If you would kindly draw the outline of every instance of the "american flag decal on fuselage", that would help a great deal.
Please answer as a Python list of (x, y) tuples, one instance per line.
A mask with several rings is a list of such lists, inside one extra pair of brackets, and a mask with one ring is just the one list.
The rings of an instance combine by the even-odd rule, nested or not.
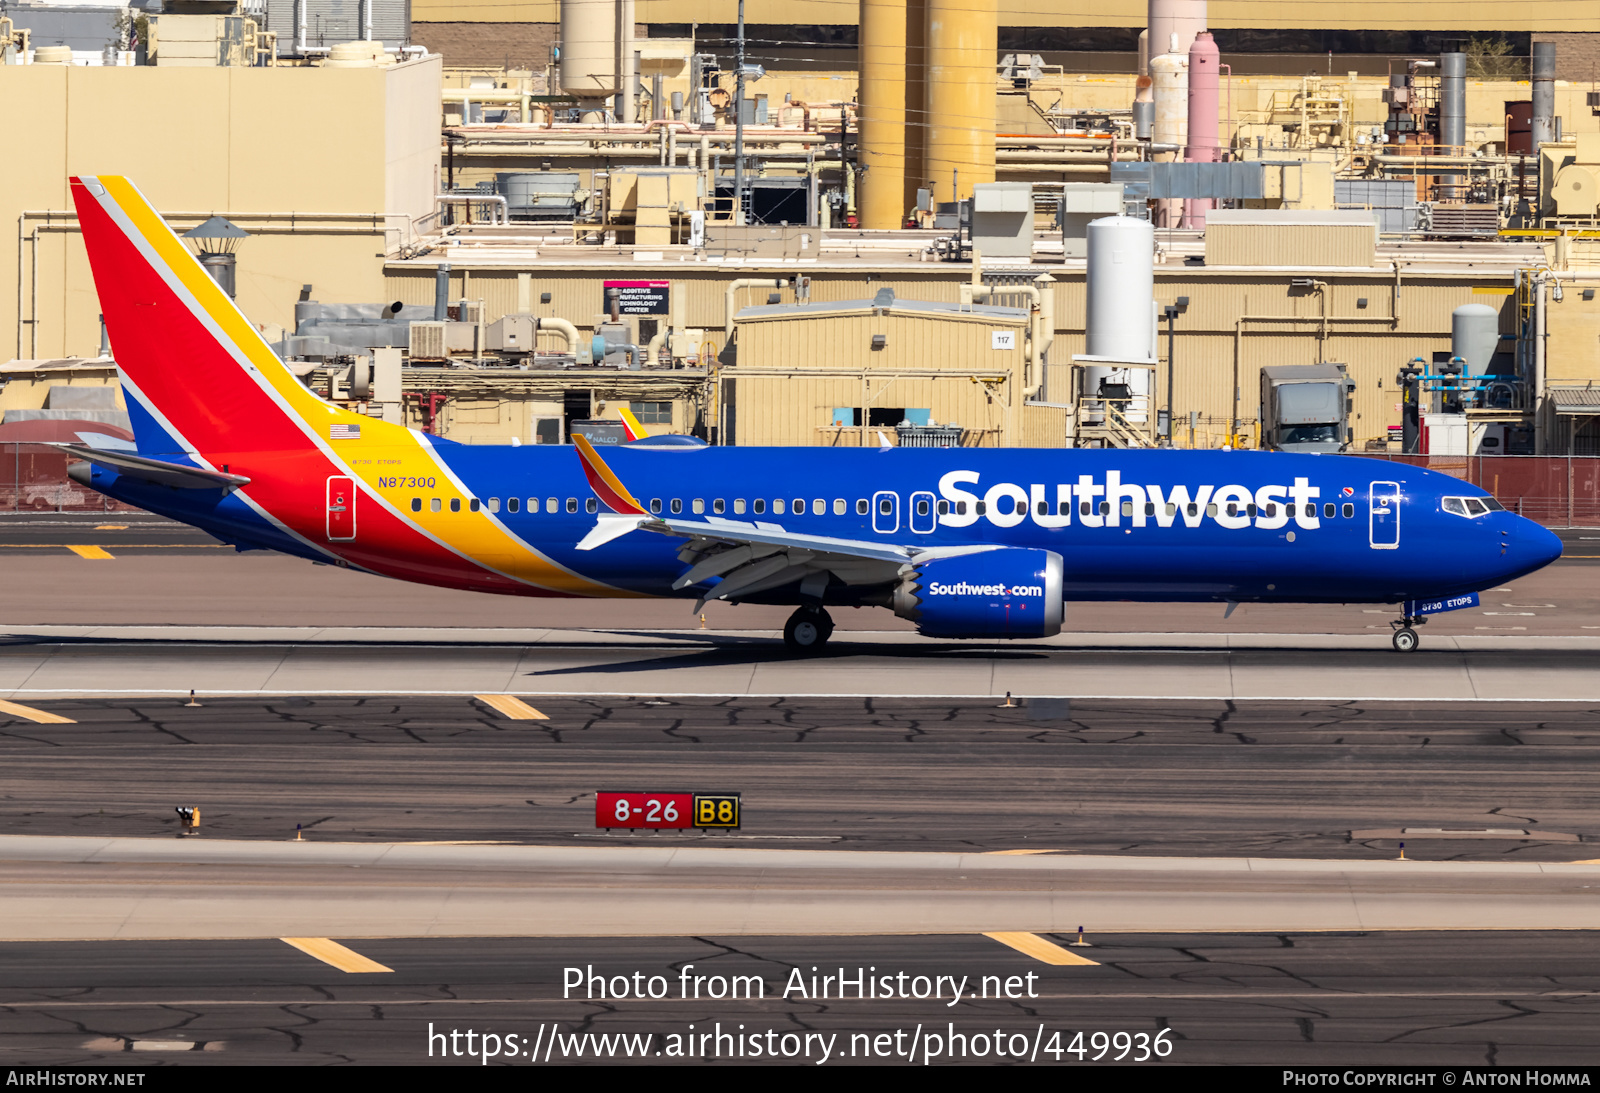
[(362, 427), (358, 424), (336, 424), (330, 425), (330, 439), (360, 439)]

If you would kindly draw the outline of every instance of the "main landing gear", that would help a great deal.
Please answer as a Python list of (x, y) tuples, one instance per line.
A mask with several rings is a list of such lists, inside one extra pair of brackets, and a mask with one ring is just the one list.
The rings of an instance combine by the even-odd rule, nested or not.
[(1395, 650), (1403, 653), (1413, 651), (1419, 646), (1419, 637), (1414, 627), (1422, 625), (1426, 622), (1426, 617), (1407, 617), (1390, 623), (1394, 629), (1392, 643)]
[(819, 607), (800, 607), (786, 622), (784, 630), (784, 642), (793, 653), (812, 654), (822, 651), (834, 630), (833, 621), (826, 611)]

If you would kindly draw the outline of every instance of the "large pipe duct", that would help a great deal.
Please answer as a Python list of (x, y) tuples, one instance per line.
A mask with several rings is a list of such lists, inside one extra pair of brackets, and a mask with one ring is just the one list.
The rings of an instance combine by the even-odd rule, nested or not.
[(601, 122), (606, 120), (606, 100), (618, 92), (617, 0), (560, 0), (561, 59), (560, 78), (563, 91), (578, 98), (582, 121)]
[(1197, 35), (1207, 28), (1207, 0), (1149, 0), (1147, 12), (1148, 57), (1152, 58), (1169, 49), (1172, 34), (1178, 34), (1177, 47), (1169, 51), (1187, 55)]
[(450, 284), (450, 273), (451, 267), (449, 263), (440, 263), (436, 270), (435, 299), (433, 321), (446, 321), (448, 317), (448, 304)]
[(906, 207), (907, 0), (860, 0), (860, 78), (857, 116), (861, 165), (865, 168), (860, 178), (858, 204), (861, 227), (868, 229), (901, 228)]
[[(1460, 51), (1441, 54), (1440, 63), (1441, 80), (1439, 114), (1439, 146), (1435, 149), (1446, 156), (1461, 156), (1465, 154), (1466, 126), (1465, 86), (1466, 80), (1466, 55)], [(1439, 175), (1440, 198), (1447, 201), (1462, 201), (1466, 196), (1461, 187), (1463, 175), (1453, 172)]]
[(925, 170), (937, 201), (958, 201), (971, 195), (974, 184), (993, 182), (997, 100), (997, 0), (927, 0), (928, 69), (927, 74), (928, 141)]
[[(1188, 162), (1217, 162), (1220, 158), (1219, 121), (1220, 89), (1220, 55), (1211, 33), (1202, 31), (1195, 39), (1188, 53), (1187, 92), (1187, 143), (1185, 157)], [(1191, 198), (1184, 201), (1184, 227), (1204, 230), (1207, 212), (1216, 206), (1213, 199)]]
[(1554, 111), (1554, 88), (1556, 55), (1554, 42), (1535, 42), (1532, 46), (1532, 59), (1531, 68), (1533, 115), (1532, 124), (1532, 139), (1535, 149), (1539, 144), (1552, 142), (1556, 139)]
[[(1154, 103), (1153, 143), (1180, 148), (1186, 144), (1188, 103), (1187, 56), (1178, 51), (1179, 35), (1174, 31), (1168, 37), (1169, 52), (1152, 57), (1150, 63), (1150, 73)], [(1182, 199), (1160, 199), (1155, 202), (1155, 222), (1157, 227), (1177, 227), (1183, 208)], [(1176, 161), (1177, 155), (1173, 152), (1157, 152), (1152, 158), (1164, 162)]]
[(905, 139), (906, 174), (903, 207), (910, 209), (916, 205), (918, 190), (927, 186), (929, 179), (926, 168), (928, 123), (927, 104), (927, 84), (928, 0), (906, 0), (906, 70), (905, 105), (907, 124)]

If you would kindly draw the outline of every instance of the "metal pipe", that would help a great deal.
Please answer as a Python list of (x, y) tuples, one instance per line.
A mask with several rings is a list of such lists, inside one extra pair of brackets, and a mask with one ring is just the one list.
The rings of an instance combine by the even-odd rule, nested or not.
[(1533, 417), (1536, 456), (1545, 454), (1546, 445), (1544, 415), (1545, 399), (1546, 343), (1546, 272), (1542, 271), (1535, 276), (1534, 285), (1535, 296), (1534, 317), (1534, 372)]
[[(745, 90), (745, 0), (738, 0), (737, 15), (737, 61), (735, 99), (735, 177), (733, 199), (733, 223), (740, 226), (745, 222), (743, 205), (744, 185), (744, 112)], [(731, 336), (731, 316), (729, 322), (729, 332)]]
[(647, 363), (653, 367), (660, 363), (660, 353), (668, 338), (668, 326), (662, 326), (649, 340), (647, 346)]
[(436, 270), (434, 313), (434, 321), (442, 322), (447, 320), (448, 316), (449, 281), (451, 267), (449, 263), (440, 263)]
[(733, 334), (736, 291), (745, 288), (784, 288), (788, 282), (783, 278), (738, 278), (731, 281), (725, 291), (725, 346)]
[(436, 202), (443, 204), (495, 204), (499, 210), (498, 225), (509, 226), (508, 199), (500, 195), (473, 193), (471, 194), (438, 194), (435, 198)]
[(547, 330), (551, 331), (561, 336), (565, 339), (569, 352), (575, 353), (579, 343), (579, 332), (573, 324), (565, 319), (542, 317), (537, 320), (536, 335)]

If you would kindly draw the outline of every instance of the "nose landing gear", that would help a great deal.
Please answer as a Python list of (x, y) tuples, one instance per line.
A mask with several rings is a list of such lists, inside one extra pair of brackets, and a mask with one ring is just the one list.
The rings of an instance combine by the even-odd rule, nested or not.
[(834, 626), (832, 619), (825, 610), (819, 607), (809, 607), (803, 606), (794, 612), (785, 624), (784, 639), (786, 646), (793, 652), (803, 654), (815, 654), (823, 649), (831, 636)]
[(1418, 647), (1420, 639), (1414, 627), (1422, 625), (1427, 621), (1425, 617), (1407, 617), (1391, 622), (1394, 631), (1392, 639), (1392, 643), (1395, 650), (1404, 653), (1413, 651)]

